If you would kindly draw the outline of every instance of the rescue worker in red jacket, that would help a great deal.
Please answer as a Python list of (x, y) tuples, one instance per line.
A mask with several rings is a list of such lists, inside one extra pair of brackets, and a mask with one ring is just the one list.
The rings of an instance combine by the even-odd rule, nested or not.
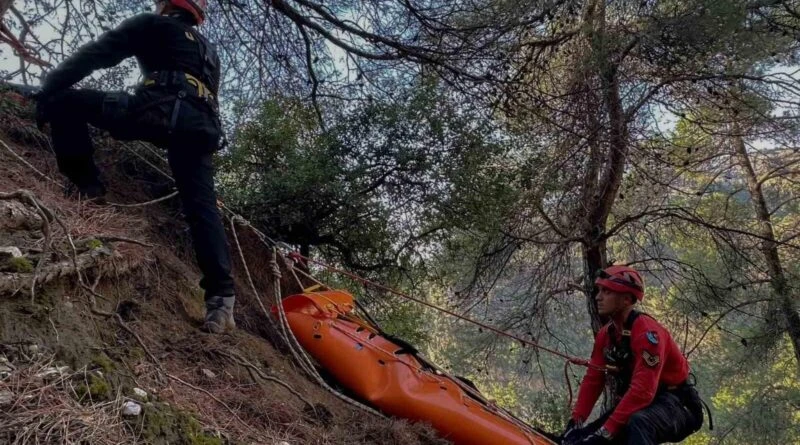
[[(571, 419), (562, 437), (562, 444), (596, 445), (601, 444), (631, 444), (640, 445), (679, 442), (701, 428), (703, 422), (702, 403), (693, 384), (688, 383), (689, 365), (669, 331), (653, 318), (635, 310), (635, 304), (642, 301), (644, 294), (643, 281), (639, 273), (630, 267), (617, 265), (601, 271), (596, 281), (599, 290), (596, 299), (599, 314), (611, 320), (597, 333), (590, 362), (591, 366), (583, 379)], [(590, 424), (584, 425), (605, 387), (607, 376), (612, 378), (616, 398), (613, 409)], [(609, 369), (606, 374), (600, 369)]]

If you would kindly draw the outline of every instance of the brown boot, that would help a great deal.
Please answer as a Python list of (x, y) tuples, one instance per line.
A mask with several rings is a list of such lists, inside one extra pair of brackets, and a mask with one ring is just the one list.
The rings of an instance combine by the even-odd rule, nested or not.
[(234, 296), (225, 297), (215, 296), (206, 300), (206, 310), (205, 321), (202, 330), (213, 334), (218, 334), (234, 330), (236, 326), (233, 316), (233, 309), (235, 300)]

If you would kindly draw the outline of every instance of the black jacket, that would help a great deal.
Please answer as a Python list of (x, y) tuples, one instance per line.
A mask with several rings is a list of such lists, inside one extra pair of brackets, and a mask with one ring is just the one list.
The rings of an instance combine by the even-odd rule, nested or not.
[(156, 71), (178, 71), (188, 73), (203, 80), (216, 96), (218, 91), (220, 78), (219, 59), (212, 46), (205, 42), (215, 66), (209, 78), (204, 79), (204, 68), (207, 64), (203, 52), (202, 45), (188, 37), (187, 33), (205, 40), (197, 31), (192, 29), (190, 20), (179, 15), (163, 16), (150, 13), (144, 13), (123, 21), (118, 27), (101, 35), (98, 39), (85, 45), (46, 76), (42, 89), (43, 95), (49, 95), (70, 87), (97, 69), (112, 67), (129, 57), (136, 57), (144, 77)]
[(189, 95), (178, 101), (179, 90), (190, 88), (177, 82), (152, 86), (139, 85), (134, 96), (110, 93), (108, 103), (116, 105), (103, 108), (103, 113), (111, 120), (125, 121), (125, 125), (111, 134), (121, 139), (144, 139), (161, 145), (170, 144), (179, 139), (189, 144), (208, 145), (203, 151), (218, 149), (221, 132), (216, 99), (220, 82), (220, 61), (215, 49), (193, 26), (188, 15), (176, 14), (166, 16), (144, 13), (125, 20), (116, 28), (101, 35), (98, 39), (83, 46), (47, 75), (42, 85), (41, 96), (47, 98), (69, 88), (97, 69), (112, 67), (129, 57), (136, 57), (144, 79), (150, 78), (156, 73), (185, 73), (201, 80), (213, 96), (211, 100)]

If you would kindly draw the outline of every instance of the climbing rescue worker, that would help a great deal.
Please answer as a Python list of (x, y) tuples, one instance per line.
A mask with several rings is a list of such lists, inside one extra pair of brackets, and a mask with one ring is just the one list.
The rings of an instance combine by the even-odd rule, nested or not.
[[(205, 291), (206, 314), (203, 329), (216, 334), (236, 327), (233, 318), (234, 294), (230, 255), (214, 189), (212, 154), (221, 148), (223, 137), (219, 116), (217, 97), (220, 81), (220, 62), (214, 46), (196, 29), (205, 19), (207, 0), (157, 0), (155, 14), (145, 13), (128, 19), (81, 48), (46, 76), (37, 99), (37, 120), (40, 125), (50, 121), (52, 140), (60, 171), (71, 181), (73, 190), (83, 199), (98, 199), (106, 193), (93, 158), (93, 150), (87, 123), (110, 132), (113, 137), (123, 140), (145, 140), (165, 149), (190, 229), (199, 266), (203, 275), (200, 285)], [(132, 56), (138, 60), (143, 79), (133, 94), (70, 88), (97, 69), (111, 67)]]
[[(572, 416), (562, 437), (562, 444), (594, 445), (599, 444), (630, 444), (640, 445), (679, 442), (701, 428), (703, 422), (702, 403), (693, 383), (689, 383), (689, 364), (667, 329), (650, 316), (635, 310), (635, 305), (643, 300), (644, 294), (643, 280), (638, 272), (629, 267), (616, 265), (601, 271), (595, 282), (599, 290), (596, 299), (599, 314), (611, 320), (597, 333), (590, 361), (591, 365), (582, 382)], [(606, 384), (606, 376), (613, 379), (615, 393), (614, 408), (590, 424), (584, 425)], [(609, 369), (606, 374), (600, 369)]]

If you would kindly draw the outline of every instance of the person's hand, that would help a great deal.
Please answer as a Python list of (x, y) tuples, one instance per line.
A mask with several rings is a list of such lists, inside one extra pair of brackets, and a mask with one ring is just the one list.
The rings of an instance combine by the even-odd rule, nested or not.
[(601, 429), (585, 438), (577, 444), (582, 445), (611, 445), (611, 438), (607, 431), (603, 427)]
[(51, 101), (49, 96), (46, 96), (40, 93), (36, 93), (32, 96), (36, 101), (36, 122), (37, 128), (42, 132), (46, 123), (50, 121), (50, 105)]
[(561, 436), (562, 444), (571, 444), (576, 442), (579, 436), (578, 432), (582, 427), (582, 422), (578, 421), (574, 419), (570, 419), (566, 426), (564, 431)]

